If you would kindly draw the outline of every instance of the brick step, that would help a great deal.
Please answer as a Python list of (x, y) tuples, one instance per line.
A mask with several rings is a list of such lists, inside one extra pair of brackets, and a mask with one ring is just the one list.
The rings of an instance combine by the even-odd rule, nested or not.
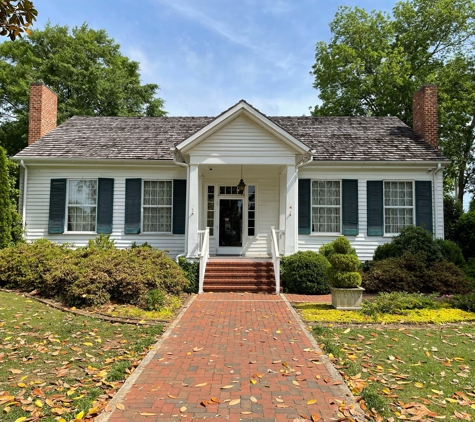
[(239, 272), (247, 271), (273, 271), (273, 267), (272, 265), (268, 266), (254, 266), (248, 265), (250, 266), (238, 265), (213, 265), (207, 264), (206, 269), (208, 271), (241, 271)]
[(205, 292), (260, 292), (275, 293), (275, 286), (262, 286), (240, 285), (210, 285), (202, 287)]
[(275, 288), (275, 282), (266, 281), (244, 280), (235, 280), (230, 279), (226, 280), (204, 280), (204, 287), (213, 285), (214, 286), (218, 285), (229, 286), (233, 285), (248, 286), (259, 286), (257, 287), (274, 286)]
[(269, 277), (274, 278), (274, 271), (245, 271), (247, 272), (241, 271), (237, 272), (231, 271), (212, 271), (214, 270), (208, 271), (207, 269), (206, 273), (206, 277), (218, 278), (221, 277), (233, 277), (237, 278), (244, 277), (267, 278)]

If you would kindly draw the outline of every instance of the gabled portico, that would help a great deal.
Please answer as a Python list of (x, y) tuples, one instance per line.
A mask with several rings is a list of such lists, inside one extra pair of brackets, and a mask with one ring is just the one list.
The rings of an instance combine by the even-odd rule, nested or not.
[[(196, 133), (178, 145), (174, 151), (176, 160), (188, 166), (187, 219), (187, 258), (197, 258), (200, 251), (199, 231), (210, 227), (210, 250), (217, 254), (241, 255), (252, 256), (271, 256), (271, 227), (285, 231), (285, 243), (279, 247), (287, 254), (297, 252), (297, 214), (298, 200), (297, 193), (298, 165), (311, 159), (310, 148), (277, 125), (245, 101), (241, 101)], [(247, 186), (241, 196), (235, 189), (242, 177)]]

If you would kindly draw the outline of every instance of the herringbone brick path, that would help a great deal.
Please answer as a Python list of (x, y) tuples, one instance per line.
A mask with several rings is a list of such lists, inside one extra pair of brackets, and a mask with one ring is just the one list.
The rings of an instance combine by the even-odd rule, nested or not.
[[(110, 422), (151, 421), (231, 421), (250, 420), (263, 422), (300, 420), (305, 415), (318, 414), (323, 421), (337, 420), (338, 401), (352, 401), (348, 391), (315, 344), (308, 337), (305, 329), (294, 316), (287, 303), (281, 296), (271, 295), (215, 293), (197, 296), (133, 384), (125, 387), (126, 394), (118, 394), (121, 405), (102, 419)], [(316, 403), (308, 404), (314, 398)]]

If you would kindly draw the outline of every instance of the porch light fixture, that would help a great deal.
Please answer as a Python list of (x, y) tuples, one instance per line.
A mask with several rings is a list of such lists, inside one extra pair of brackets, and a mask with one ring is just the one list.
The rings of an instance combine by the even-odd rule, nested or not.
[(237, 185), (238, 193), (243, 196), (246, 185), (243, 180), (242, 173), (242, 165), (241, 168), (241, 178), (239, 184)]

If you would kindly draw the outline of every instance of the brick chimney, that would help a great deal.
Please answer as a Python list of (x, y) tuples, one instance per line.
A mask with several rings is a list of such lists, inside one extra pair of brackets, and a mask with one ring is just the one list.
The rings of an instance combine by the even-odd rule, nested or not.
[(431, 145), (437, 149), (438, 147), (438, 118), (437, 95), (437, 85), (429, 84), (420, 88), (413, 96), (413, 129)]
[(30, 83), (30, 90), (29, 117), (29, 126), (28, 145), (31, 145), (39, 139), (54, 129), (57, 124), (57, 95), (42, 83)]

